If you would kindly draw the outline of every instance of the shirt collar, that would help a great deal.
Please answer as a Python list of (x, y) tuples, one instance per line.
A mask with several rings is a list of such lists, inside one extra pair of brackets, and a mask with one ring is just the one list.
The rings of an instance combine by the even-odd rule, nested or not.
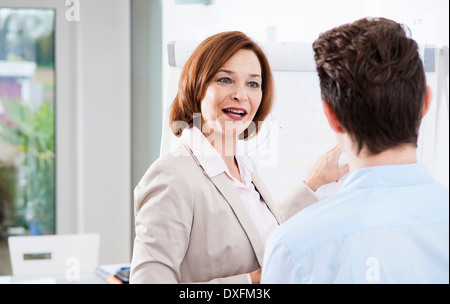
[(434, 182), (434, 179), (429, 171), (423, 163), (414, 163), (413, 164), (391, 165), (375, 166), (358, 169), (349, 175), (342, 185), (341, 191), (346, 191), (364, 188), (383, 187), (404, 186), (421, 184), (429, 182)]
[[(232, 177), (222, 157), (198, 128), (194, 126), (183, 130), (181, 138), (189, 147), (207, 174), (211, 177), (218, 175), (224, 172), (230, 177)], [(235, 155), (241, 174), (243, 181), (249, 178), (251, 179), (251, 174), (254, 170), (252, 162), (242, 150), (238, 146), (236, 149), (236, 155)]]

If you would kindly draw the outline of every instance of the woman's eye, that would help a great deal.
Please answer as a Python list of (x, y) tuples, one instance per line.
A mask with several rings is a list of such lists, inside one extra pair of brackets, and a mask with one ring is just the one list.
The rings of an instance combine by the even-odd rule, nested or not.
[(248, 85), (253, 88), (259, 88), (260, 87), (259, 83), (255, 82), (250, 82)]
[(231, 83), (231, 79), (227, 77), (223, 77), (223, 78), (218, 79), (218, 82), (223, 83)]

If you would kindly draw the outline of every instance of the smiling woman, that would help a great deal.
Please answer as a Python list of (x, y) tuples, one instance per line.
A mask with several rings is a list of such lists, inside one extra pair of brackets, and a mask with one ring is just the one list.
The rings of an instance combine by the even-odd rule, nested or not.
[(234, 157), (236, 153), (236, 148), (239, 135), (245, 131), (253, 121), (253, 119), (260, 106), (262, 97), (262, 92), (260, 84), (255, 81), (255, 78), (261, 79), (261, 68), (257, 57), (252, 50), (241, 49), (229, 59), (213, 78), (206, 90), (204, 98), (201, 102), (202, 132), (208, 139), (213, 147), (219, 152), (232, 176), (242, 182), (239, 172), (238, 164)]
[[(258, 133), (260, 124), (270, 112), (273, 102), (273, 87), (272, 74), (266, 57), (257, 44), (241, 32), (225, 32), (209, 37), (200, 44), (185, 64), (180, 78), (178, 92), (171, 109), (171, 124), (174, 134), (180, 136), (180, 143), (176, 148), (160, 158), (149, 168), (135, 189), (135, 217), (136, 233), (130, 278), (130, 283), (259, 283), (265, 242), (277, 225), (303, 208), (318, 201), (306, 183), (302, 183), (284, 200), (275, 205), (268, 190), (259, 177), (252, 161), (237, 148), (237, 140), (248, 138)], [(340, 152), (335, 149), (308, 180), (314, 184), (334, 181), (342, 175), (337, 162)], [(324, 180), (318, 177), (324, 172), (338, 175)]]
[[(257, 122), (264, 121), (272, 109), (274, 93), (273, 78), (267, 58), (259, 46), (242, 33), (235, 31), (219, 33), (206, 39), (198, 46), (196, 51), (188, 60), (186, 64), (189, 68), (183, 69), (180, 79), (178, 92), (171, 109), (170, 120), (173, 132), (177, 136), (181, 134), (183, 128), (178, 128), (180, 120), (186, 122), (193, 127), (194, 113), (201, 113), (202, 100), (206, 97), (206, 91), (212, 80), (235, 89), (239, 89), (237, 98), (241, 92), (240, 88), (243, 80), (246, 87), (257, 89), (262, 94), (259, 106), (252, 119), (256, 123), (250, 125), (253, 129), (246, 129), (241, 135), (241, 139), (247, 139), (260, 131)], [(233, 71), (225, 66), (233, 65), (236, 70), (236, 64), (244, 64), (245, 70), (246, 75), (236, 75), (237, 70)], [(238, 52), (247, 54), (235, 57), (232, 62), (226, 62)], [(242, 78), (238, 83), (231, 76)], [(247, 66), (249, 62), (252, 66)]]
[[(222, 149), (228, 146), (232, 145), (235, 152), (234, 144), (238, 141), (236, 137), (245, 131), (253, 120), (260, 106), (263, 93), (259, 81), (261, 78), (261, 68), (257, 57), (253, 51), (243, 49), (239, 51), (225, 63), (223, 67), (213, 78), (206, 90), (204, 98), (201, 102), (202, 126), (208, 123), (209, 133), (214, 132), (216, 140), (219, 136), (225, 138), (225, 145)], [(218, 151), (224, 156), (226, 151)]]

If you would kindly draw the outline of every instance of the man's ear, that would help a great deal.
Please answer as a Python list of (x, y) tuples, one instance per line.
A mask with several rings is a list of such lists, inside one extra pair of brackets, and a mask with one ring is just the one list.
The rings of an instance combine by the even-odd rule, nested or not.
[(428, 111), (431, 104), (432, 96), (432, 90), (430, 86), (428, 86), (427, 85), (426, 90), (424, 101), (422, 112), (422, 118), (425, 116)]
[(328, 121), (330, 126), (334, 132), (339, 133), (344, 133), (344, 130), (341, 124), (336, 117), (334, 110), (331, 107), (325, 100), (322, 100), (323, 109), (326, 117)]

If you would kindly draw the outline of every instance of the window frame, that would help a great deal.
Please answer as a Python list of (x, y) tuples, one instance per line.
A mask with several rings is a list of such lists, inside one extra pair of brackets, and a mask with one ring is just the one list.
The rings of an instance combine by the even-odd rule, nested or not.
[[(133, 209), (131, 171), (132, 132), (131, 127), (131, 0), (66, 1), (62, 0), (2, 0), (2, 6), (14, 8), (47, 8), (54, 9), (56, 13), (55, 30), (55, 59), (56, 149), (56, 234), (70, 234), (95, 232), (101, 234), (100, 263), (105, 264), (130, 262), (132, 250), (132, 219)], [(66, 18), (66, 13), (70, 14), (78, 3), (79, 18)]]
[[(55, 12), (55, 60), (54, 62), (55, 84), (55, 185), (56, 190), (55, 197), (55, 234), (59, 234), (74, 233), (77, 229), (78, 214), (77, 213), (77, 195), (75, 185), (77, 181), (77, 177), (76, 162), (72, 161), (76, 158), (76, 142), (72, 140), (76, 135), (76, 116), (72, 114), (77, 112), (76, 106), (75, 93), (74, 87), (76, 66), (73, 59), (76, 54), (73, 47), (74, 45), (72, 37), (76, 34), (75, 24), (67, 21), (65, 15), (68, 8), (65, 4), (65, 1), (43, 0), (35, 0), (31, 2), (26, 0), (2, 0), (2, 7), (7, 8), (22, 8), (53, 9)], [(68, 66), (72, 68), (63, 68)]]

